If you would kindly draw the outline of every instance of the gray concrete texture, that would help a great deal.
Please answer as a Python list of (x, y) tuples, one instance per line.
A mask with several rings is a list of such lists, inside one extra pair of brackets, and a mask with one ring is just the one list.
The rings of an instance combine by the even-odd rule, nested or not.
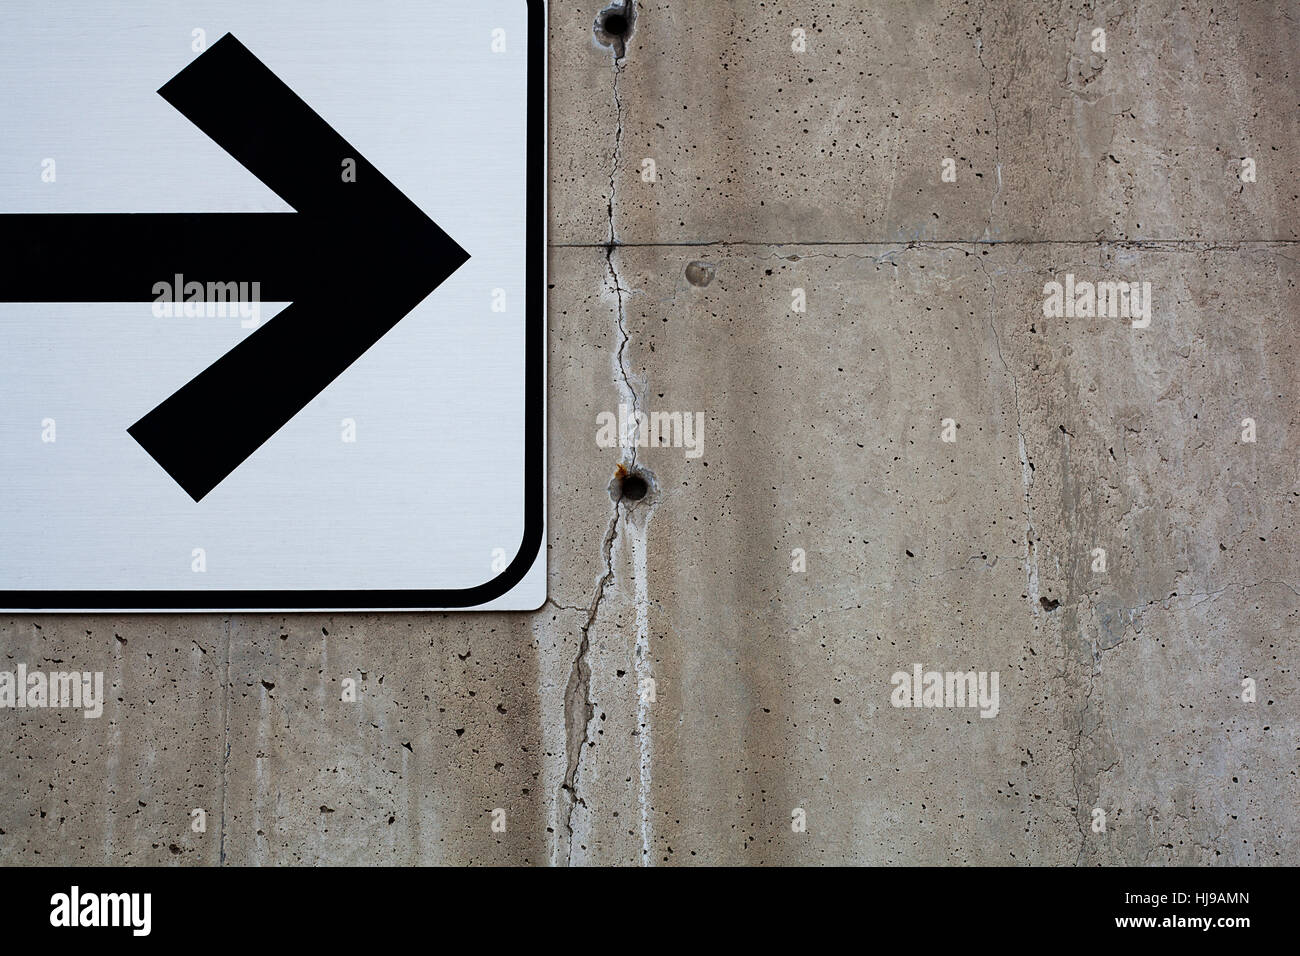
[[(1297, 397), (1300, 9), (1295, 2), (1051, 2), (656, 0), (636, 3), (627, 41), (603, 47), (592, 33), (600, 3), (563, 0), (551, 4), (550, 599), (536, 614), (22, 617), (0, 621), (5, 662), (104, 670), (112, 692), (99, 721), (60, 711), (3, 711), (0, 863), (909, 864), (1268, 864), (1300, 862)], [(1150, 327), (1119, 317), (1044, 316), (1044, 284), (1065, 277), (1150, 283)], [(892, 707), (892, 674), (925, 670), (999, 672), (999, 709)], [(703, 415), (701, 455), (680, 447), (601, 447), (596, 416), (619, 407)], [(616, 500), (620, 464), (649, 481), (645, 498)], [(340, 701), (344, 679), (357, 680), (358, 700)]]

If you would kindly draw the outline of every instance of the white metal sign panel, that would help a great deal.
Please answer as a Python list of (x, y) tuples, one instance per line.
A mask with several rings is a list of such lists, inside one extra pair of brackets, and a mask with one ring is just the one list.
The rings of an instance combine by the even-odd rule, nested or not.
[(393, 0), (379, 4), (320, 4), (317, 0), (109, 3), (0, 5), (0, 467), (0, 607), (18, 610), (536, 609), (545, 599), (545, 8), (539, 0)]

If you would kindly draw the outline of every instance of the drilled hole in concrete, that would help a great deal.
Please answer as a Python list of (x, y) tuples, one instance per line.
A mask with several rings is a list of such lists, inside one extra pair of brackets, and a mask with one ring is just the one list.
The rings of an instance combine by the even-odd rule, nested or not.
[(597, 17), (594, 26), (594, 35), (599, 44), (613, 49), (617, 58), (622, 59), (626, 52), (625, 42), (632, 34), (635, 18), (635, 0), (625, 0), (625, 2), (614, 3), (602, 10)]
[(653, 478), (649, 473), (639, 469), (630, 469), (620, 463), (609, 487), (611, 497), (616, 501), (623, 500), (634, 502), (642, 500), (649, 494), (653, 487)]
[(634, 501), (638, 501), (644, 498), (649, 490), (649, 485), (644, 477), (636, 473), (630, 473), (621, 479), (620, 488), (622, 497)]

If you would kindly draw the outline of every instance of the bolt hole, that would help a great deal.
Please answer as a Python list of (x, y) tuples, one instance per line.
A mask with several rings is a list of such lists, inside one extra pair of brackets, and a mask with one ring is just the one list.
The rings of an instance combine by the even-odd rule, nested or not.
[(629, 472), (621, 477), (619, 484), (621, 496), (631, 501), (638, 501), (644, 498), (649, 490), (649, 485), (645, 478), (636, 472)]
[(619, 13), (610, 13), (603, 18), (602, 25), (602, 29), (611, 36), (616, 37), (622, 37), (626, 34), (629, 25), (627, 17), (623, 14)]

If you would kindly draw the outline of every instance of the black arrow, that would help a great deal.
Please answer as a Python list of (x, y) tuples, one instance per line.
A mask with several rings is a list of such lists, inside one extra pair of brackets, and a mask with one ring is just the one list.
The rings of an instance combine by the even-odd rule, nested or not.
[[(231, 34), (225, 35), (157, 92), (297, 211), (292, 213), (0, 215), (0, 248), (17, 252), (0, 279), (0, 301), (152, 301), (154, 285), (182, 274), (186, 282), (261, 282), (261, 300), (292, 303), (132, 426), (128, 432), (198, 502), (470, 258), (468, 254), (369, 163)], [(343, 162), (355, 161), (355, 182), (343, 178)]]

